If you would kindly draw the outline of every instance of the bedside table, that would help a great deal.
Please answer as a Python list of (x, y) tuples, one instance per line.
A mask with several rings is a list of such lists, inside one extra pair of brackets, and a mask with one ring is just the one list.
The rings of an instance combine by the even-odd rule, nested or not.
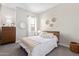
[(79, 53), (79, 43), (75, 42), (70, 42), (70, 49), (72, 52)]

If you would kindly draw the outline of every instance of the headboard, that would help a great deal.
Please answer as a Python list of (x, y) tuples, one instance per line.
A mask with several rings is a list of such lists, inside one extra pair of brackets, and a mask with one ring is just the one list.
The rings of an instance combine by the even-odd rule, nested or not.
[(45, 31), (43, 32), (52, 33), (57, 36), (57, 37), (59, 41), (60, 32), (58, 31)]

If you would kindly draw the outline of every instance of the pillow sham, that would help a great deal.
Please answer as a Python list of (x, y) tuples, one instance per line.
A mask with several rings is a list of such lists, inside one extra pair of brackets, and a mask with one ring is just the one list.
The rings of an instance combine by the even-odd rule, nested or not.
[(42, 32), (38, 35), (41, 37), (48, 39), (55, 37), (54, 36), (52, 33)]

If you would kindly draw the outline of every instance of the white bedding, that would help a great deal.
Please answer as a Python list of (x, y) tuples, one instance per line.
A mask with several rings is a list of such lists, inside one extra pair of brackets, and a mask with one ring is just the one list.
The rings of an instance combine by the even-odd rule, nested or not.
[(51, 38), (48, 39), (47, 37), (47, 39), (39, 36), (33, 36), (31, 37), (25, 37), (21, 38), (20, 42), (19, 43), (28, 53), (29, 56), (45, 56), (47, 54), (56, 47), (57, 47), (57, 41), (58, 41), (57, 37)]

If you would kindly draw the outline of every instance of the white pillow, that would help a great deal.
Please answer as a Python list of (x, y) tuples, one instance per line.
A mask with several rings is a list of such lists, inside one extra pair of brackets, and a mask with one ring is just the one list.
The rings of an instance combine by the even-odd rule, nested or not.
[(46, 32), (42, 32), (38, 35), (41, 37), (48, 39), (53, 38), (53, 34), (51, 32), (51, 34)]

